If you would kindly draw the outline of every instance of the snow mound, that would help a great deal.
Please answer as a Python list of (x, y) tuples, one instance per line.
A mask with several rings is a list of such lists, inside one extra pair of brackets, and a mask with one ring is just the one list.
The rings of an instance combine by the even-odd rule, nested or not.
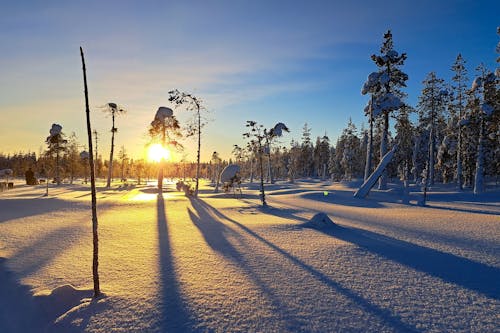
[(69, 284), (65, 284), (54, 289), (48, 294), (38, 294), (36, 298), (39, 304), (45, 313), (50, 318), (56, 318), (70, 309), (78, 305), (83, 301), (92, 297), (93, 293), (93, 290), (78, 289)]
[(327, 214), (323, 213), (317, 213), (307, 222), (303, 224), (303, 227), (318, 229), (326, 229), (335, 227), (336, 225), (328, 216)]

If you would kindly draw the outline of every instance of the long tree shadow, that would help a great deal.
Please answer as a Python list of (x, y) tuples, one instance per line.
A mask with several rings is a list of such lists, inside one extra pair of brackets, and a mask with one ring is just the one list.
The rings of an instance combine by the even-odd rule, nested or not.
[(7, 270), (5, 258), (0, 257), (0, 332), (6, 333), (42, 331), (46, 324), (46, 320), (43, 316), (39, 309), (33, 301), (33, 297), (28, 286), (25, 286), (17, 282), (13, 274)]
[[(215, 251), (239, 266), (245, 273), (259, 288), (263, 293), (267, 295), (268, 299), (273, 307), (280, 316), (282, 320), (285, 324), (288, 331), (295, 331), (302, 326), (293, 315), (289, 309), (285, 309), (283, 304), (278, 296), (259, 276), (247, 262), (247, 259), (228, 241), (227, 236), (230, 235), (234, 237), (241, 237), (241, 235), (232, 229), (227, 227), (211, 214), (202, 203), (202, 201), (196, 198), (190, 198), (191, 204), (196, 212), (196, 214), (188, 208), (188, 213), (192, 222), (200, 231), (208, 245)], [(278, 313), (279, 309), (283, 313)]]
[(28, 199), (22, 198), (24, 199), (14, 199), (0, 200), (0, 223), (15, 219), (23, 218), (48, 213), (55, 211), (70, 210), (88, 210), (88, 203), (72, 202), (68, 205), (68, 201), (63, 200), (56, 198), (34, 198)]
[(162, 194), (158, 194), (157, 199), (157, 218), (159, 245), (159, 257), (162, 300), (162, 311), (161, 326), (163, 331), (168, 332), (189, 332), (193, 331), (193, 323), (188, 313), (186, 304), (181, 297), (180, 285), (176, 277), (174, 261), (167, 222), (164, 200)]
[[(285, 258), (292, 263), (310, 274), (312, 277), (350, 299), (360, 307), (366, 311), (377, 317), (397, 331), (406, 332), (420, 332), (417, 328), (411, 326), (403, 321), (398, 317), (394, 315), (388, 310), (378, 306), (337, 282), (332, 279), (320, 271), (302, 261), (261, 236), (239, 222), (230, 218), (219, 211), (202, 200), (198, 199), (195, 201), (200, 205), (197, 205), (198, 209), (206, 210), (206, 214), (210, 213), (233, 224), (244, 232), (248, 234), (264, 244)], [(217, 224), (222, 222), (213, 219)]]
[(455, 284), (465, 288), (482, 294), (488, 297), (498, 300), (500, 295), (500, 269), (457, 256), (390, 237), (373, 232), (352, 227), (335, 226), (335, 228), (318, 230), (331, 236), (356, 245), (378, 255), (425, 273), (439, 278), (447, 282)]
[(462, 212), (469, 213), (477, 214), (496, 215), (500, 215), (500, 211), (489, 210), (485, 209), (467, 208), (463, 208), (448, 206), (440, 206), (433, 202), (430, 203), (428, 202), (425, 207), (433, 209)]

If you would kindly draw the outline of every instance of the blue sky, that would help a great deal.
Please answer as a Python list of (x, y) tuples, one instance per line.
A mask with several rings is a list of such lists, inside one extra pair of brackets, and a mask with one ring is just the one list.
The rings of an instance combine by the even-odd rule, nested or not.
[[(118, 120), (117, 147), (124, 145), (131, 155), (139, 158), (147, 141), (147, 127), (159, 105), (169, 106), (167, 92), (174, 88), (191, 92), (204, 100), (210, 121), (204, 130), (202, 157), (207, 159), (214, 150), (220, 152), (224, 158), (229, 158), (233, 144), (244, 144), (242, 137), (246, 120), (255, 120), (269, 127), (281, 120), (293, 130), (282, 141), (287, 145), (291, 138), (300, 138), (303, 124), (308, 122), (314, 137), (327, 133), (334, 142), (350, 116), (358, 126), (364, 121), (363, 109), (367, 98), (359, 93), (367, 74), (376, 69), (369, 56), (378, 52), (385, 30), (392, 29), (396, 50), (409, 54), (404, 70), (410, 77), (407, 91), (411, 105), (416, 103), (423, 79), (430, 70), (447, 79), (451, 76), (450, 67), (459, 51), (465, 57), (470, 75), (481, 61), (493, 69), (495, 65), (496, 27), (500, 25), (500, 2), (496, 1), (301, 1), (237, 1), (10, 1), (2, 3), (0, 15), (0, 42), (2, 46), (0, 57), (0, 108), (4, 125), (0, 134), (0, 152), (39, 151), (52, 123), (60, 123), (67, 135), (75, 131), (83, 145), (86, 139), (81, 66), (78, 47), (82, 45), (86, 54), (93, 125), (101, 134), (101, 154), (108, 155), (110, 121), (98, 108), (111, 100), (124, 106), (129, 112)], [(188, 158), (195, 159), (194, 142), (185, 139)], [(191, 114), (176, 109), (176, 114), (183, 124)]]

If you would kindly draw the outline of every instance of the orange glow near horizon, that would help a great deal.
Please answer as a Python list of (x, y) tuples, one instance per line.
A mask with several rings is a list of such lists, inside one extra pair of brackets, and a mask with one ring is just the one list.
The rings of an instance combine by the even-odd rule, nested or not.
[(149, 147), (148, 152), (148, 159), (151, 161), (159, 162), (163, 159), (168, 161), (171, 157), (170, 149), (169, 151), (166, 147), (165, 149), (161, 144), (154, 144)]

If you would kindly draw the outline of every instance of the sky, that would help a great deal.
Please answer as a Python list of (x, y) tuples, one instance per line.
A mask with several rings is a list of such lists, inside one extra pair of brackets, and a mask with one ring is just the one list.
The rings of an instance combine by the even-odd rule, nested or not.
[[(234, 144), (245, 146), (243, 136), (246, 120), (254, 120), (268, 128), (282, 121), (292, 130), (281, 139), (281, 145), (289, 145), (291, 139), (300, 140), (305, 122), (311, 128), (313, 139), (326, 133), (334, 144), (350, 117), (359, 129), (365, 120), (363, 109), (368, 98), (359, 93), (367, 75), (377, 69), (369, 56), (378, 52), (386, 29), (392, 29), (395, 50), (407, 53), (408, 57), (403, 69), (408, 75), (408, 103), (415, 105), (425, 77), (430, 71), (447, 80), (452, 76), (450, 67), (459, 52), (465, 58), (470, 77), (481, 62), (491, 69), (495, 69), (495, 48), (499, 40), (496, 29), (500, 24), (500, 2), (496, 0), (390, 1), (230, 1), (50, 1), (2, 1), (0, 15), (0, 111), (3, 126), (0, 132), (0, 153), (39, 152), (46, 149), (45, 140), (53, 123), (61, 124), (66, 135), (76, 134), (84, 150), (87, 143), (82, 71), (79, 47), (83, 47), (86, 60), (92, 125), (99, 134), (98, 152), (109, 159), (111, 120), (101, 107), (111, 101), (128, 110), (116, 120), (117, 134), (115, 140), (117, 149), (123, 146), (131, 157), (142, 158), (145, 145), (149, 142), (147, 129), (159, 106), (169, 106), (168, 91), (177, 89), (191, 93), (203, 101), (207, 124), (202, 131), (202, 160), (208, 160), (214, 150), (229, 160)], [(196, 159), (195, 139), (186, 138), (181, 140), (187, 149), (175, 158)], [(177, 107), (174, 113), (184, 126), (194, 114)]]

